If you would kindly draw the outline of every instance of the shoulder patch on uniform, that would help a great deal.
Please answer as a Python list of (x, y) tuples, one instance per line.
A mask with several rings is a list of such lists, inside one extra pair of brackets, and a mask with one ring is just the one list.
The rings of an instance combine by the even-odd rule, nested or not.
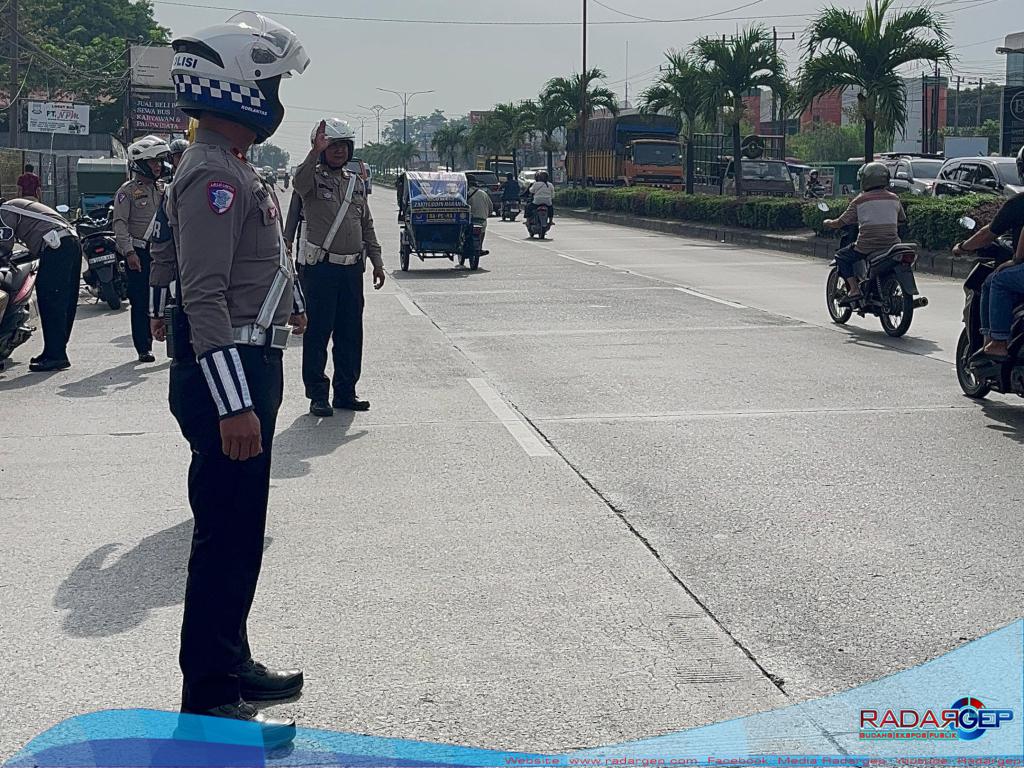
[(117, 201), (118, 203), (122, 203), (127, 198), (127, 194), (124, 192), (119, 192), (117, 196)]
[(229, 211), (233, 204), (236, 196), (236, 188), (229, 184), (222, 182), (208, 182), (208, 199), (211, 209), (218, 215), (222, 215)]

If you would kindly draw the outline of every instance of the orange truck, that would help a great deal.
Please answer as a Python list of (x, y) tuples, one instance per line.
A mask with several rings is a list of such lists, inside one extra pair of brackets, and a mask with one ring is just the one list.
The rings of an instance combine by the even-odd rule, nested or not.
[[(589, 186), (640, 186), (682, 191), (684, 187), (684, 162), (678, 138), (678, 129), (674, 118), (662, 115), (641, 115), (637, 110), (622, 110), (616, 117), (605, 111), (595, 113), (588, 122), (586, 140), (586, 169)], [(582, 166), (578, 137), (571, 134), (566, 158), (567, 176), (571, 183), (581, 181)]]

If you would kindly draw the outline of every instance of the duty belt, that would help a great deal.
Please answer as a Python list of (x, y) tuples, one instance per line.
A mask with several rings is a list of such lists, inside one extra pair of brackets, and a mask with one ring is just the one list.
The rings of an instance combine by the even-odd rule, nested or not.
[(286, 348), (291, 328), (287, 326), (274, 326), (264, 329), (255, 324), (233, 328), (233, 337), (235, 345), (258, 346), (268, 346), (274, 349), (282, 349)]
[(356, 263), (362, 258), (362, 252), (351, 254), (341, 254), (330, 252), (326, 254), (328, 263), (339, 265), (351, 265)]
[(132, 247), (137, 248), (148, 249), (150, 244), (147, 240), (143, 240), (134, 238), (131, 238)]

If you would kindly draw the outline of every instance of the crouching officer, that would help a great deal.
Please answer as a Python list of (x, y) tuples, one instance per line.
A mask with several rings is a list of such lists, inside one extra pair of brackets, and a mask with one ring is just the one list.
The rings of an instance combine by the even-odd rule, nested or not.
[(181, 352), (175, 339), (169, 398), (172, 412), (193, 451), (187, 489), (195, 523), (184, 602), (180, 663), (184, 678), (181, 712), (257, 722), (268, 745), (294, 738), (295, 720), (268, 717), (247, 702), (293, 697), (304, 685), (300, 670), (272, 671), (252, 658), (247, 635), (247, 620), (256, 589), (263, 553), (274, 429), (283, 391), (282, 352), (290, 332), (301, 333), (306, 325), (301, 306), (296, 307), (291, 265), (284, 248), (278, 203), (245, 156), (251, 145), (266, 140), (279, 127), (285, 112), (277, 92), (283, 75), (304, 71), (310, 61), (292, 31), (257, 13), (240, 13), (225, 23), (174, 41), (173, 78), (181, 110), (199, 120), (194, 143), (185, 151), (163, 207), (175, 244), (180, 303), (189, 324), (192, 354)]
[(112, 227), (119, 251), (127, 260), (127, 285), (130, 308), (132, 339), (140, 362), (153, 362), (152, 337), (149, 320), (148, 301), (151, 259), (149, 242), (163, 193), (159, 180), (169, 173), (171, 149), (163, 139), (149, 136), (134, 143), (128, 147), (129, 167), (136, 177), (120, 187), (115, 196), (112, 219)]
[[(380, 289), (385, 281), (381, 248), (377, 240), (362, 180), (344, 168), (353, 153), (355, 132), (343, 121), (333, 117), (320, 123), (311, 134), (312, 149), (295, 173), (294, 190), (301, 197), (304, 220), (304, 240), (300, 245), (303, 290), (308, 304), (309, 326), (303, 341), (302, 374), (311, 414), (320, 417), (332, 416), (334, 408), (368, 411), (369, 403), (356, 397), (356, 386), (361, 374), (363, 335), (363, 276), (367, 254), (373, 265), (374, 288)], [(333, 407), (329, 400), (330, 382), (326, 376), (327, 346), (333, 334)]]
[(10, 255), (16, 242), (22, 242), (40, 262), (36, 284), (36, 293), (44, 340), (44, 349), (40, 356), (31, 359), (29, 369), (34, 372), (62, 371), (71, 365), (67, 355), (67, 346), (75, 321), (81, 276), (82, 253), (77, 236), (65, 219), (56, 211), (34, 199), (18, 198), (8, 201), (0, 200), (0, 254)]

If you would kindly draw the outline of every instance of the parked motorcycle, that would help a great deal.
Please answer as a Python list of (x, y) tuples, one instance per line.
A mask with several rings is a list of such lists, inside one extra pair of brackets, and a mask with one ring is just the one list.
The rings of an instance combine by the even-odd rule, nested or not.
[(515, 221), (521, 211), (519, 200), (503, 200), (501, 204), (500, 214), (503, 221)]
[(549, 212), (547, 204), (540, 204), (534, 206), (529, 220), (525, 222), (531, 238), (537, 236), (541, 239), (545, 239), (546, 234), (551, 225), (549, 217)]
[[(1024, 397), (1024, 305), (1016, 305), (1013, 315), (1008, 359), (1003, 362), (989, 360), (974, 366), (970, 364), (971, 357), (982, 348), (980, 304), (982, 283), (1001, 264), (1013, 258), (1014, 250), (1010, 236), (1003, 236), (976, 252), (979, 257), (964, 283), (965, 294), (964, 327), (957, 344), (956, 367), (958, 381), (966, 396), (982, 399), (992, 391)], [(977, 223), (970, 217), (963, 217), (957, 222), (967, 230), (976, 230)]]
[(81, 242), (83, 254), (89, 266), (83, 276), (89, 293), (98, 299), (105, 301), (110, 309), (117, 310), (127, 298), (126, 259), (117, 251), (114, 233), (110, 230), (109, 221), (100, 220), (83, 217), (73, 222)]
[(30, 313), (29, 307), (38, 272), (39, 261), (26, 250), (19, 250), (0, 258), (0, 370), (4, 369), (6, 362), (14, 350), (29, 339), (35, 329), (29, 325)]
[[(919, 295), (913, 270), (913, 266), (917, 259), (916, 244), (900, 243), (889, 249), (872, 254), (867, 260), (858, 262), (857, 269), (863, 297), (855, 306), (842, 304), (849, 291), (846, 280), (839, 275), (836, 260), (830, 262), (831, 269), (826, 282), (826, 299), (828, 311), (833, 321), (838, 324), (847, 324), (854, 311), (863, 318), (869, 313), (878, 317), (883, 329), (891, 337), (903, 336), (911, 326), (914, 310), (928, 305), (928, 298)], [(857, 227), (846, 227), (840, 243), (840, 249), (855, 241)], [(830, 210), (825, 203), (818, 203), (818, 209), (824, 211)]]

